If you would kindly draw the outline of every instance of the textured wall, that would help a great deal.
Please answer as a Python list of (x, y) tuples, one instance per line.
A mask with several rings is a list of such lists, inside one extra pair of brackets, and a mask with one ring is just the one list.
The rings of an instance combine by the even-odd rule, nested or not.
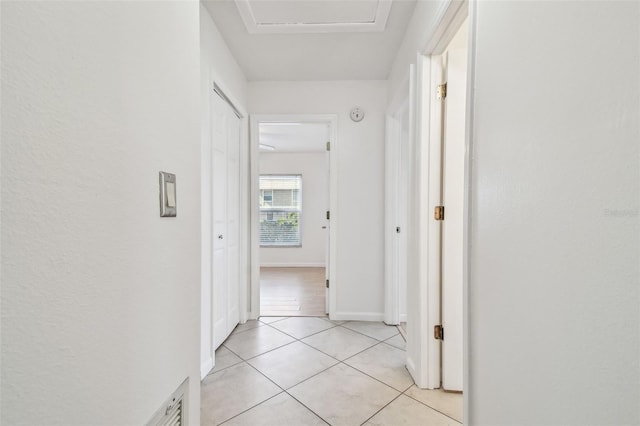
[(640, 174), (640, 3), (634, 2), (477, 2), (475, 62), (470, 227), (469, 333), (470, 337), (469, 423), (481, 425), (640, 424)]
[[(144, 424), (187, 376), (191, 378), (189, 414), (194, 425), (199, 422), (199, 400), (200, 184), (198, 3), (188, 2), (50, 2), (2, 2), (2, 424)], [(177, 218), (159, 218), (158, 173), (161, 169), (177, 174)]]

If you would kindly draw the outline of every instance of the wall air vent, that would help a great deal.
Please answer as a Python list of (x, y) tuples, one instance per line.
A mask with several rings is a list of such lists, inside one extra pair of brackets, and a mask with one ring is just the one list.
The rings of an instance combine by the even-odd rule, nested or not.
[(187, 378), (178, 388), (162, 405), (147, 424), (146, 426), (184, 426), (188, 424), (187, 418), (188, 404), (188, 392), (189, 378)]

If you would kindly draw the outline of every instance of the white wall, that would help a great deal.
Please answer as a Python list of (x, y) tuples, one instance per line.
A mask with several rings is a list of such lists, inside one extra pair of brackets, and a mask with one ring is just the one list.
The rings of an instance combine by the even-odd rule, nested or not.
[(428, 41), (432, 38), (437, 25), (448, 5), (453, 1), (459, 3), (457, 0), (449, 0), (427, 1), (418, 0), (414, 10), (406, 32), (395, 59), (388, 78), (389, 86), (389, 98), (396, 96), (398, 91), (402, 86), (408, 75), (410, 65), (416, 65), (417, 53), (423, 53)]
[(210, 98), (218, 95), (213, 93), (213, 85), (214, 81), (221, 87), (237, 108), (245, 109), (247, 100), (247, 83), (242, 71), (227, 47), (206, 8), (200, 5), (200, 61), (201, 71), (200, 76), (201, 112), (201, 139), (202, 143), (200, 160), (201, 174), (201, 197), (202, 201), (201, 212), (201, 343), (200, 347), (201, 371), (202, 377), (213, 368), (211, 332), (211, 303), (212, 243), (211, 239), (212, 209), (212, 183), (211, 132), (212, 128)]
[(468, 307), (470, 359), (468, 424), (489, 425), (599, 424), (616, 425), (640, 423), (640, 216), (640, 124), (640, 4), (636, 2), (477, 2), (475, 57), (472, 186)]
[[(191, 2), (50, 2), (2, 2), (2, 416), (1, 424), (144, 424), (186, 377), (190, 378), (189, 418), (194, 425), (199, 423), (200, 183), (198, 4)], [(159, 218), (158, 173), (161, 169), (177, 174), (177, 218)]]
[(325, 266), (326, 260), (328, 230), (321, 227), (327, 225), (326, 214), (329, 204), (328, 190), (329, 186), (328, 165), (327, 153), (268, 153), (260, 152), (259, 169), (261, 174), (302, 174), (302, 214), (300, 223), (301, 229), (302, 246), (290, 248), (286, 247), (278, 248), (261, 247), (259, 252), (261, 266)]
[[(379, 320), (383, 319), (384, 241), (384, 113), (386, 106), (386, 81), (334, 81), (330, 82), (257, 82), (249, 84), (249, 109), (252, 114), (338, 114), (338, 141), (337, 145), (339, 186), (338, 193), (338, 239), (337, 243), (338, 261), (336, 266), (337, 280), (337, 294), (336, 313), (343, 318), (373, 319)], [(366, 115), (363, 121), (355, 123), (350, 120), (349, 111), (356, 105), (361, 107)]]

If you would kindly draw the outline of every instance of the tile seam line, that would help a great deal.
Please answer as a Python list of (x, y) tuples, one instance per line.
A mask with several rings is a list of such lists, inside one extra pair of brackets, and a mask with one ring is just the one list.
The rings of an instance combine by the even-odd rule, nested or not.
[(449, 418), (459, 424), (463, 424), (463, 423), (436, 408), (433, 407), (407, 394), (406, 392), (408, 392), (413, 386), (410, 387), (404, 392), (402, 394), (412, 399), (417, 402), (418, 402), (427, 407)]
[(401, 392), (399, 395), (398, 395), (381, 408), (368, 418), (362, 423), (361, 422), (361, 426), (363, 426), (374, 417), (379, 413), (386, 408), (392, 403), (403, 395)]
[[(326, 421), (326, 420), (313, 410), (309, 407), (300, 401), (292, 395), (285, 389), (276, 383), (271, 379), (251, 364), (246, 363), (251, 367), (280, 389), (283, 391), (278, 393), (279, 394), (284, 392), (310, 411), (311, 412), (318, 417), (327, 424), (331, 424)], [(316, 374), (313, 377), (327, 370), (334, 366), (331, 366)], [(265, 400), (255, 405), (257, 406), (268, 400)], [(297, 384), (289, 388), (290, 389), (298, 385)], [(333, 364), (336, 365), (338, 364)]]
[[(379, 339), (363, 333), (359, 331), (344, 326), (344, 324), (346, 324), (350, 321), (348, 321), (342, 324), (338, 325), (338, 327), (342, 327), (346, 329), (362, 335), (371, 338), (380, 342), (384, 342), (384, 341), (396, 336), (396, 335), (401, 333), (399, 333), (396, 329), (396, 334), (392, 335), (385, 339)], [(384, 324), (383, 322), (380, 323)]]

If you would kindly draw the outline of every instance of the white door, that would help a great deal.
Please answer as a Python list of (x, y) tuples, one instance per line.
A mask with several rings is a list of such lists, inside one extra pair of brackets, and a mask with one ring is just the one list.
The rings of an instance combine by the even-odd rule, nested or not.
[(407, 314), (407, 231), (408, 194), (409, 176), (410, 120), (409, 101), (407, 100), (394, 115), (387, 116), (387, 134), (385, 144), (385, 279), (385, 323), (390, 325), (406, 322)]
[(212, 139), (213, 236), (213, 273), (213, 347), (214, 351), (227, 338), (239, 321), (239, 198), (240, 182), (239, 163), (240, 133), (240, 121), (229, 104), (214, 92), (212, 98)]
[[(325, 279), (327, 283), (329, 283), (330, 275), (330, 220), (328, 216), (324, 227), (325, 232)], [(331, 185), (330, 150), (326, 149), (326, 155), (327, 179), (326, 183), (327, 187), (326, 210), (330, 212), (330, 193)], [(325, 290), (325, 313), (329, 314), (330, 310), (329, 297), (329, 287), (327, 286)], [(327, 125), (327, 141), (330, 141), (331, 127)]]
[(445, 208), (442, 226), (442, 324), (444, 331), (444, 337), (442, 341), (442, 383), (446, 390), (463, 391), (463, 222), (464, 188), (465, 129), (467, 49), (452, 49), (444, 55), (445, 61), (446, 85), (443, 166), (443, 204)]

